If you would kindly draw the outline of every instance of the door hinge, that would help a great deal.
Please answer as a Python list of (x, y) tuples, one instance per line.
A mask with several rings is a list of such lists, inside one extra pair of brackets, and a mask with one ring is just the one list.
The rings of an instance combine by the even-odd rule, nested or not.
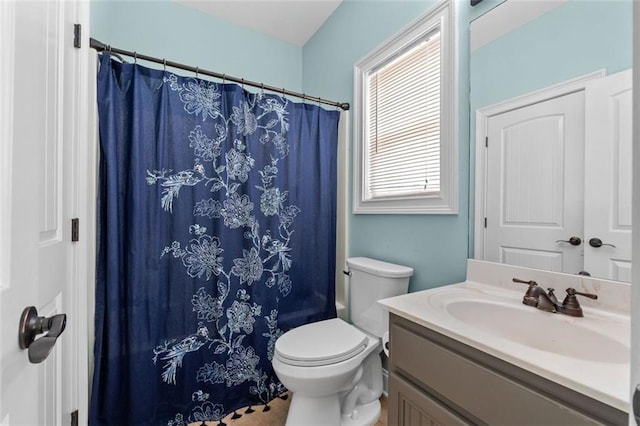
[(488, 136), (486, 136), (485, 139), (485, 147), (488, 148)]
[(71, 418), (70, 425), (73, 426), (78, 426), (78, 411), (76, 408), (71, 414)]
[(79, 218), (73, 218), (71, 221), (71, 241), (74, 242), (78, 242), (79, 240)]
[(74, 24), (74, 35), (73, 46), (76, 48), (81, 48), (81, 24)]
[(487, 217), (485, 217), (484, 220), (484, 227), (487, 228)]

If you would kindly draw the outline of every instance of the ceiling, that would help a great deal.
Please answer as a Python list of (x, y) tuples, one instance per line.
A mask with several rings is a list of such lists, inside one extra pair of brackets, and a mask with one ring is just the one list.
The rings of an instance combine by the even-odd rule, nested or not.
[(251, 29), (268, 36), (302, 47), (313, 35), (340, 4), (343, 0), (177, 0), (179, 3), (243, 27)]

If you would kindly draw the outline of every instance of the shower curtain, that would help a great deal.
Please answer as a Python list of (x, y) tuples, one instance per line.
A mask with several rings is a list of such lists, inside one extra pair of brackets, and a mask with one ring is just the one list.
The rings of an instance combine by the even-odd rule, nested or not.
[(95, 364), (91, 399), (90, 424), (180, 426), (191, 422), (216, 421), (242, 407), (236, 414), (269, 409), (268, 402), (286, 392), (270, 366), (276, 339), (290, 328), (335, 316), (336, 151), (339, 113), (306, 103), (295, 103), (279, 95), (249, 92), (237, 84), (222, 84), (116, 61), (108, 55), (101, 55), (98, 76), (98, 97), (100, 156)]

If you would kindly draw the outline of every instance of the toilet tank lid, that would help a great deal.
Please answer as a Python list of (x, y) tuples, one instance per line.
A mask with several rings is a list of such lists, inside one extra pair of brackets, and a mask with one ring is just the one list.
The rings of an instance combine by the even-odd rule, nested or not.
[(413, 275), (413, 268), (390, 263), (370, 258), (362, 257), (347, 258), (347, 264), (350, 269), (358, 270), (382, 277), (399, 278), (409, 277)]

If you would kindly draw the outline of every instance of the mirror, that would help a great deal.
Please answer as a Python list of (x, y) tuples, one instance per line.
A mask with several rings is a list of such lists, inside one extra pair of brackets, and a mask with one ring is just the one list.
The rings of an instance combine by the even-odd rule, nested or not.
[(583, 272), (597, 277), (631, 282), (631, 126), (632, 0), (610, 1), (551, 0), (527, 1), (507, 0), (470, 23), (470, 42), (471, 172), (475, 194), (470, 204), (475, 206), (473, 253), (474, 258), (575, 274)]

